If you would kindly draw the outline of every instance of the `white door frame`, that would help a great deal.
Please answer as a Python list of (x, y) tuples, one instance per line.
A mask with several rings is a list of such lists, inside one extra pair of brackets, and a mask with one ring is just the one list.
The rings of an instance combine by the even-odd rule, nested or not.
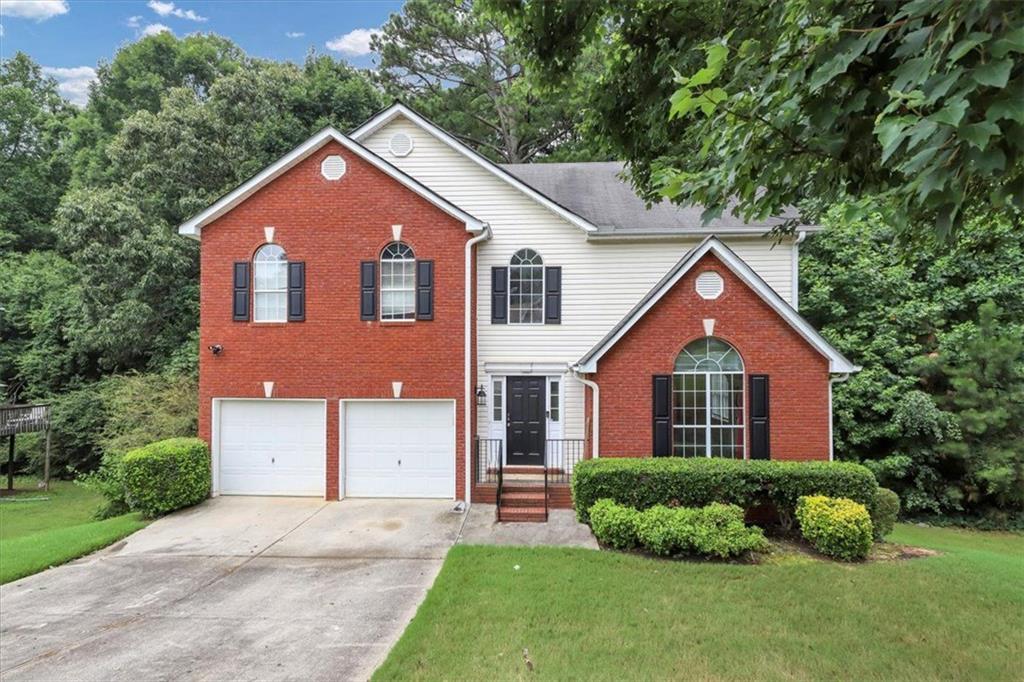
[(345, 448), (345, 431), (347, 415), (347, 403), (363, 403), (376, 402), (399, 403), (447, 403), (451, 405), (453, 420), (453, 495), (450, 499), (457, 499), (458, 476), (457, 472), (458, 448), (458, 429), (456, 405), (456, 399), (442, 398), (341, 398), (339, 402), (339, 425), (338, 440), (339, 454), (338, 461), (339, 483), (339, 499), (347, 498), (347, 466)]
[(327, 447), (326, 449), (327, 400), (318, 398), (265, 398), (243, 397), (220, 396), (211, 399), (211, 497), (220, 496), (220, 440), (221, 436), (220, 421), (221, 414), (220, 405), (223, 401), (268, 402), (298, 402), (319, 403), (323, 405), (325, 430), (324, 464), (323, 469), (324, 478), (323, 482), (324, 496), (326, 498), (327, 488), (326, 473), (327, 469), (326, 462)]
[[(558, 440), (564, 438), (565, 410), (565, 374), (539, 374), (509, 372), (505, 374), (492, 374), (487, 376), (485, 387), (488, 395), (487, 408), (487, 437), (502, 441), (502, 454), (503, 464), (507, 466), (507, 430), (506, 426), (508, 403), (507, 378), (511, 376), (541, 376), (545, 378), (545, 402), (544, 409), (546, 414), (545, 439)], [(554, 422), (550, 419), (551, 395), (551, 383), (559, 383), (558, 402), (559, 421)], [(494, 420), (495, 398), (494, 385), (500, 381), (502, 388), (501, 420)]]

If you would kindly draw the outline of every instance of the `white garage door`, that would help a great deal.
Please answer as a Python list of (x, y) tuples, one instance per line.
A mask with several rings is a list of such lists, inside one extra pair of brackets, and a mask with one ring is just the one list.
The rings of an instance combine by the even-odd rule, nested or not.
[(326, 426), (325, 405), (323, 401), (235, 400), (220, 400), (219, 405), (219, 490), (224, 494), (323, 496), (325, 488)]
[(455, 410), (453, 401), (384, 401), (356, 402), (344, 401), (344, 420), (345, 494), (354, 497), (397, 497), (454, 498)]

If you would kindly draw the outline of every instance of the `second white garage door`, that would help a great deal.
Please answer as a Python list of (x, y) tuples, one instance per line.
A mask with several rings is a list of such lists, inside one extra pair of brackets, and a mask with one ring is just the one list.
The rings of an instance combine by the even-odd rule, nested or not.
[(345, 474), (343, 482), (345, 495), (355, 497), (393, 497), (454, 498), (455, 486), (454, 472), (455, 456), (455, 410), (454, 401), (343, 401), (344, 427), (343, 455), (345, 460)]

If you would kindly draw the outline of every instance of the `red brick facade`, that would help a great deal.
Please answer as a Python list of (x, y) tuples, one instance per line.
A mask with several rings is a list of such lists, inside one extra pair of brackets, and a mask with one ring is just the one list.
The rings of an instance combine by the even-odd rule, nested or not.
[[(745, 374), (767, 374), (770, 378), (770, 447), (772, 459), (797, 460), (827, 460), (829, 456), (829, 361), (809, 345), (797, 332), (713, 254), (707, 254), (665, 294), (599, 362), (595, 379), (600, 388), (600, 456), (649, 456), (652, 451), (652, 376), (671, 374), (679, 351), (693, 340), (704, 337), (703, 319), (715, 319), (714, 335), (734, 346), (743, 358)], [(718, 272), (724, 280), (724, 293), (717, 299), (707, 301), (695, 292), (695, 277), (709, 269)], [(744, 431), (749, 449), (749, 423)], [(745, 410), (749, 408), (749, 400), (744, 400)]]
[[(402, 398), (439, 398), (456, 400), (456, 497), (464, 500), (464, 250), (468, 235), (463, 224), (333, 141), (267, 185), (229, 213), (203, 228), (201, 250), (200, 436), (210, 443), (212, 399), (224, 397), (264, 397), (263, 381), (274, 381), (274, 398), (317, 398), (327, 400), (326, 497), (333, 500), (339, 497), (339, 398), (392, 398), (392, 381), (403, 381)], [(403, 225), (402, 240), (412, 248), (417, 258), (435, 260), (434, 320), (386, 323), (359, 320), (359, 262), (375, 259), (392, 238), (394, 224)], [(232, 322), (232, 268), (235, 261), (249, 260), (265, 240), (264, 227), (275, 227), (274, 241), (286, 251), (288, 259), (306, 263), (306, 318), (305, 322), (268, 323)], [(327, 181), (320, 173), (321, 160), (330, 153), (343, 155), (348, 169), (340, 181)], [(223, 352), (215, 357), (206, 348), (213, 343), (223, 345)]]

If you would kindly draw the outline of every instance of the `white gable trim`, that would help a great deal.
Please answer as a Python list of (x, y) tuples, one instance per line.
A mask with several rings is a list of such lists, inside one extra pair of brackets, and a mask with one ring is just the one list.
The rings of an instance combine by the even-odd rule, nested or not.
[(403, 104), (397, 103), (378, 114), (351, 133), (352, 140), (361, 141), (399, 116), (402, 116), (485, 170), (514, 187), (572, 224), (589, 233), (597, 231), (596, 225), (557, 203), (515, 177), (500, 167), (471, 149), (446, 132)]
[(378, 156), (331, 127), (321, 131), (220, 199), (208, 208), (179, 226), (178, 234), (198, 239), (203, 227), (235, 208), (259, 189), (285, 172), (332, 140), (337, 142), (354, 154), (458, 220), (464, 223), (469, 232), (483, 231), (484, 223), (445, 199)]
[(861, 369), (847, 359), (826, 340), (737, 255), (717, 238), (709, 236), (682, 258), (669, 272), (614, 329), (572, 368), (581, 373), (593, 373), (597, 371), (598, 361), (612, 347), (707, 253), (712, 252), (738, 277), (754, 291), (814, 348), (829, 360), (829, 372), (840, 374), (856, 372)]

